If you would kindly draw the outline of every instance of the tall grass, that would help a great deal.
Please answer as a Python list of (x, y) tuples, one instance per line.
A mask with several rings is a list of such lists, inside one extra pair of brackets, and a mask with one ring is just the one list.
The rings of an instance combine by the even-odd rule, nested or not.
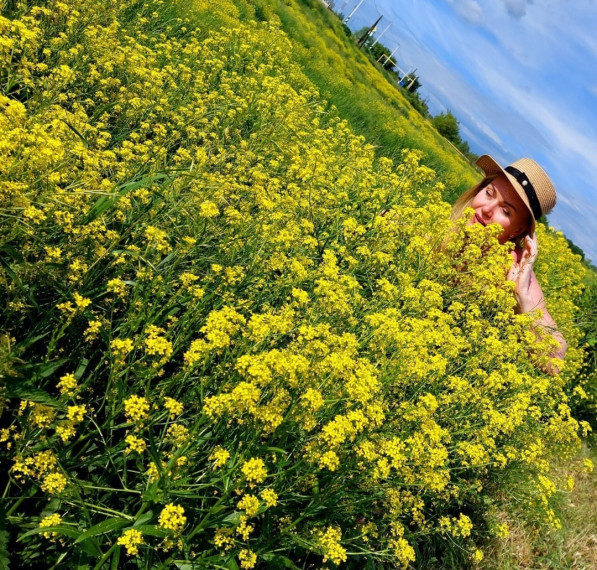
[(375, 146), (378, 155), (398, 159), (402, 149), (417, 148), (423, 152), (422, 162), (436, 171), (445, 185), (444, 198), (450, 202), (478, 179), (478, 174), (460, 154), (455, 152), (448, 142), (438, 134), (428, 121), (418, 114), (387, 75), (372, 66), (369, 59), (344, 32), (340, 20), (334, 15), (318, 0), (288, 0), (284, 2), (235, 0), (235, 5), (241, 7), (246, 18), (255, 14), (263, 20), (279, 21), (291, 40), (293, 57), (307, 76), (320, 90), (324, 98), (338, 109), (342, 117), (347, 119), (356, 133), (364, 135), (369, 143)]

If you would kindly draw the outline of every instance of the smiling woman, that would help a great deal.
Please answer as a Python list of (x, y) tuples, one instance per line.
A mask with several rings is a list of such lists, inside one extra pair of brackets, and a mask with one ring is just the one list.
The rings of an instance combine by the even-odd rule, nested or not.
[[(460, 218), (468, 207), (474, 210), (469, 224), (479, 223), (485, 226), (489, 224), (499, 224), (503, 231), (497, 236), (500, 243), (512, 242), (514, 246), (512, 253), (513, 263), (506, 277), (516, 285), (514, 290), (519, 311), (523, 313), (539, 311), (534, 327), (537, 332), (547, 332), (559, 344), (550, 355), (555, 358), (563, 359), (568, 345), (553, 319), (547, 310), (544, 295), (533, 270), (538, 251), (537, 239), (535, 235), (535, 224), (537, 219), (551, 211), (556, 202), (556, 192), (548, 176), (536, 162), (528, 158), (523, 158), (504, 168), (488, 155), (482, 155), (476, 163), (484, 170), (486, 176), (481, 182), (463, 194), (454, 205), (452, 215), (454, 221)], [(545, 371), (551, 374), (559, 373), (559, 366), (549, 366)]]

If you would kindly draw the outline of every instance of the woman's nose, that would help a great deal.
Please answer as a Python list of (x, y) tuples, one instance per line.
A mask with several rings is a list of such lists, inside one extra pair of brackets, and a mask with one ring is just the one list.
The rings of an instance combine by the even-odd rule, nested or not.
[(488, 202), (482, 206), (481, 210), (484, 218), (486, 219), (490, 218), (493, 210), (493, 204), (492, 202)]

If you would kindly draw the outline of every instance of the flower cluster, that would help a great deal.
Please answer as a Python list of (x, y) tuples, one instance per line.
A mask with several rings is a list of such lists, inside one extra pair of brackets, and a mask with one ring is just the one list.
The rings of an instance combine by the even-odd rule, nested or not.
[(419, 557), (454, 544), (455, 560), (479, 558), (477, 547), (489, 528), (502, 537), (507, 531), (495, 523), (492, 507), (517, 509), (555, 527), (554, 490), (571, 482), (550, 468), (553, 456), (571, 458), (589, 424), (575, 419), (573, 402), (596, 393), (583, 365), (582, 333), (576, 325), (584, 268), (563, 237), (539, 224), (540, 255), (535, 266), (550, 310), (568, 341), (568, 353), (560, 375), (542, 373), (554, 347), (549, 336), (533, 329), (533, 316), (517, 314), (511, 284), (504, 280), (511, 252), (497, 242), (495, 229), (450, 220), (450, 206), (441, 199), (463, 165), (439, 176), (424, 163), (421, 150), (398, 150), (393, 159), (383, 157), (326, 103), (296, 62), (296, 46), (283, 31), (273, 9), (296, 10), (294, 3), (259, 2), (259, 24), (252, 3), (162, 0), (144, 2), (73, 0), (6, 3), (0, 18), (0, 203), (4, 211), (0, 307), (6, 331), (0, 338), (0, 377), (7, 378), (6, 401), (0, 388), (2, 460), (11, 466), (5, 494), (22, 560), (43, 548), (51, 565), (72, 555), (117, 567), (126, 556), (141, 556), (147, 566), (214, 564), (246, 568), (295, 564), (407, 567)]

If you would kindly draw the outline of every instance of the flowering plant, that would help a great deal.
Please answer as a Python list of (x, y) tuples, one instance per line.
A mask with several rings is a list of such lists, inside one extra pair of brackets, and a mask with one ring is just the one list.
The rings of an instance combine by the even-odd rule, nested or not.
[[(11, 555), (18, 566), (36, 566), (41, 555), (54, 566), (73, 559), (83, 567), (121, 566), (127, 557), (149, 567), (191, 563), (201, 567), (380, 563), (407, 567), (417, 556), (429, 559), (449, 541), (468, 556), (478, 557), (476, 543), (491, 529), (491, 511), (506, 491), (544, 520), (558, 524), (548, 499), (556, 489), (548, 471), (552, 454), (573, 455), (583, 428), (571, 415), (565, 388), (583, 362), (573, 318), (583, 268), (558, 235), (540, 229), (547, 257), (536, 265), (552, 312), (570, 343), (563, 374), (550, 379), (537, 366), (551, 354), (550, 338), (530, 332), (531, 316), (515, 314), (511, 286), (504, 278), (509, 254), (490, 228), (452, 226), (436, 173), (420, 164), (421, 152), (405, 150), (399, 163), (380, 157), (325, 102), (290, 57), (289, 41), (275, 24), (239, 24), (214, 32), (180, 15), (181, 7), (156, 0), (140, 3), (69, 1), (10, 3), (0, 21), (0, 195), (3, 207), (1, 284), (3, 328), (0, 363), (6, 399), (1, 436), (3, 464), (10, 465), (4, 497)], [(557, 261), (563, 256), (573, 260), (563, 270)]]

